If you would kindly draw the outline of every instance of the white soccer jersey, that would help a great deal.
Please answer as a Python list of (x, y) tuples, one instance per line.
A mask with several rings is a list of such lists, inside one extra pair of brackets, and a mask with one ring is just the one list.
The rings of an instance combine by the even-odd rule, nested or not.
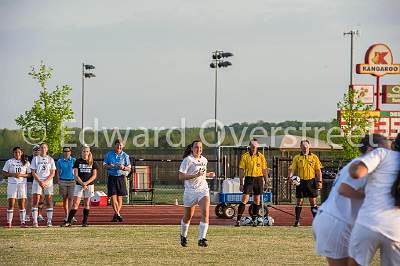
[[(27, 160), (24, 166), (21, 161), (14, 158), (7, 160), (3, 168), (3, 171), (10, 173), (23, 173), (21, 174), (31, 173), (29, 160), (28, 162)], [(18, 178), (14, 177), (8, 177), (8, 183), (11, 184), (15, 184), (26, 183), (26, 178), (22, 177)]]
[(341, 184), (344, 183), (348, 184), (355, 189), (358, 189), (364, 187), (366, 183), (366, 177), (358, 180), (352, 179), (349, 175), (349, 169), (352, 162), (360, 159), (355, 159), (348, 164), (343, 168), (338, 173), (335, 181), (328, 198), (320, 207), (320, 209), (328, 213), (338, 219), (348, 224), (353, 224), (357, 216), (359, 210), (363, 201), (359, 199), (348, 198), (343, 196), (338, 193), (338, 190)]
[(47, 156), (43, 157), (39, 155), (40, 156), (35, 156), (32, 161), (31, 168), (32, 170), (36, 170), (37, 175), (38, 175), (40, 180), (44, 180), (50, 175), (50, 171), (52, 170), (56, 170), (56, 168), (54, 160), (49, 156)]
[(400, 152), (398, 152), (382, 148), (378, 148), (364, 156), (360, 159), (368, 168), (367, 184), (365, 190), (366, 195), (362, 206), (359, 212), (356, 222), (357, 223), (362, 225), (373, 231), (378, 232), (395, 241), (400, 241), (400, 208), (395, 206), (395, 201), (391, 193), (391, 189), (397, 177), (400, 167)]
[(184, 182), (185, 190), (190, 191), (197, 191), (208, 190), (208, 185), (206, 179), (207, 163), (208, 163), (207, 159), (203, 156), (202, 156), (198, 159), (194, 158), (191, 154), (185, 158), (184, 159), (181, 164), (179, 170), (179, 172), (190, 175), (193, 175), (197, 173), (201, 170), (205, 172), (204, 173), (203, 175), (192, 179), (186, 180)]

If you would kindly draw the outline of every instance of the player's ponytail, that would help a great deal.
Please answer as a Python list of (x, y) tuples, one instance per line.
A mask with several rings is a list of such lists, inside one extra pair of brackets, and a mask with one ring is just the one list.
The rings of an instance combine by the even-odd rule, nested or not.
[[(400, 208), (400, 171), (399, 171), (396, 179), (392, 187), (391, 193), (395, 200), (395, 206), (396, 206)], [(400, 133), (399, 133), (396, 138), (394, 142), (394, 146), (393, 149), (398, 152), (400, 152)]]
[(200, 142), (202, 141), (196, 140), (194, 141), (189, 145), (186, 148), (183, 155), (183, 158), (185, 158), (191, 154), (192, 153), (192, 149), (195, 143)]

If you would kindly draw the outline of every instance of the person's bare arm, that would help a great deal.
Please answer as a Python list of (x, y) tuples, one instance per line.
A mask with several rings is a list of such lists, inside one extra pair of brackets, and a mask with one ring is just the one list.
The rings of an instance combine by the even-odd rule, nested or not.
[(355, 179), (358, 179), (363, 177), (367, 175), (368, 173), (368, 169), (366, 165), (361, 161), (356, 161), (351, 164), (349, 171), (351, 177)]
[(365, 196), (363, 189), (359, 189), (357, 190), (350, 186), (350, 185), (343, 183), (342, 183), (339, 188), (338, 191), (339, 194), (345, 197), (357, 199), (363, 199)]
[(197, 173), (193, 175), (185, 174), (186, 173), (179, 172), (179, 180), (189, 180), (200, 176), (204, 174), (204, 171), (198, 171)]

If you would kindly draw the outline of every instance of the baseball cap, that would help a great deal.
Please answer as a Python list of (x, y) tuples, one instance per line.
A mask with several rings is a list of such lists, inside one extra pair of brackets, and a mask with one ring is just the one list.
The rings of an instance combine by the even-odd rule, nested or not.
[(34, 151), (40, 150), (40, 146), (38, 145), (34, 145), (32, 149)]

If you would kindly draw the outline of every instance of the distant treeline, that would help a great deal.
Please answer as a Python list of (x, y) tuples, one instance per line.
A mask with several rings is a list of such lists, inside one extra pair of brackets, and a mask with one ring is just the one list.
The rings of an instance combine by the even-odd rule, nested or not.
[[(175, 148), (181, 150), (183, 145), (189, 145), (193, 140), (203, 138), (209, 143), (214, 143), (214, 128), (210, 128), (202, 129), (198, 128), (170, 129), (159, 130), (155, 129), (134, 129), (130, 130), (118, 129), (108, 129), (96, 131), (85, 131), (84, 140), (82, 141), (82, 136), (79, 128), (70, 128), (70, 139), (67, 143), (75, 144), (79, 147), (83, 142), (101, 149), (106, 149), (111, 146), (116, 138), (120, 138), (125, 141), (127, 149), (152, 149), (157, 148), (161, 150)], [(235, 123), (224, 127), (225, 135), (222, 145), (233, 145), (239, 141), (247, 142), (251, 135), (280, 135), (286, 132), (293, 135), (301, 135), (303, 126), (307, 126), (306, 135), (310, 137), (315, 137), (316, 132), (315, 128), (319, 129), (318, 137), (322, 139), (326, 136), (326, 131), (335, 126), (335, 121), (327, 122), (312, 122), (288, 121), (277, 123), (259, 121), (255, 123)], [(21, 146), (30, 152), (32, 145), (25, 141), (21, 130), (0, 129), (0, 157), (4, 158), (10, 155), (10, 150), (15, 146)], [(34, 144), (35, 141), (28, 141)]]

